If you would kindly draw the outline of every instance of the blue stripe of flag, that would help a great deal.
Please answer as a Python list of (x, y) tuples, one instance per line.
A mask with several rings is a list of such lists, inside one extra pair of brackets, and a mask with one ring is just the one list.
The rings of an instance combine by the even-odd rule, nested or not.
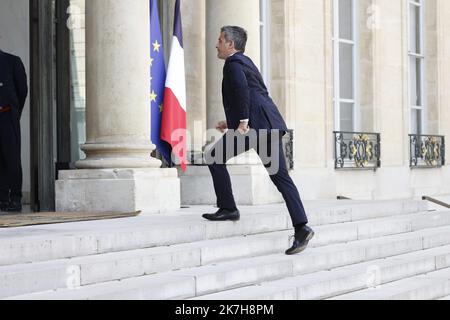
[(151, 74), (151, 90), (150, 94), (152, 99), (151, 104), (151, 141), (169, 164), (171, 164), (171, 146), (165, 142), (161, 140), (160, 136), (161, 132), (161, 125), (162, 113), (166, 76), (166, 72), (164, 58), (164, 52), (162, 44), (162, 38), (157, 4), (157, 0), (150, 0), (150, 20), (151, 36), (150, 57), (152, 62), (150, 76)]
[(180, 4), (180, 0), (176, 0), (175, 8), (174, 21), (174, 36), (177, 37), (180, 44), (182, 48), (184, 48), (183, 41), (182, 24), (181, 13)]

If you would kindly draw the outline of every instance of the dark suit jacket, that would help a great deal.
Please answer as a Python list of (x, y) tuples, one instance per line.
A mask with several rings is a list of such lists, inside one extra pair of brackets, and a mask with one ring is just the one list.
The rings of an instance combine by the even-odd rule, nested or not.
[(261, 74), (250, 58), (239, 52), (225, 60), (224, 73), (222, 88), (223, 103), (227, 120), (228, 128), (235, 130), (238, 128), (241, 120), (248, 119), (250, 128), (258, 130), (263, 129), (277, 129), (286, 133), (288, 129), (278, 109), (269, 95)]
[(20, 118), (23, 110), (28, 91), (26, 71), (20, 58), (4, 52), (0, 51), (0, 106), (11, 106), (14, 114)]

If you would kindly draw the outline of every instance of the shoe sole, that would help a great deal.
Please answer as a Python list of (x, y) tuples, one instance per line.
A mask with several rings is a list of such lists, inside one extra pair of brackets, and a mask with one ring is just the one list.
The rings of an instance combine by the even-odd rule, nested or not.
[(201, 217), (208, 221), (218, 222), (222, 222), (229, 221), (236, 222), (240, 220), (240, 216), (239, 218), (231, 219), (209, 219), (205, 217)]
[(294, 251), (290, 253), (285, 253), (288, 255), (293, 255), (298, 254), (304, 251), (307, 247), (309, 243), (313, 238), (315, 234), (315, 233), (313, 230), (308, 236), (305, 241), (303, 245), (299, 247)]

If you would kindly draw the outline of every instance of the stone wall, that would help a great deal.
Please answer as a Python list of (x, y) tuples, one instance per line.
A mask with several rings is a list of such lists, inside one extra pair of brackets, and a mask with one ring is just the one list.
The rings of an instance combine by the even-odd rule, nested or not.
[[(448, 188), (441, 177), (446, 175), (448, 168), (421, 170), (410, 170), (409, 165), (409, 141), (410, 125), (408, 85), (408, 10), (406, 1), (372, 0), (359, 1), (358, 19), (359, 33), (359, 59), (356, 66), (359, 71), (360, 111), (360, 130), (371, 132), (380, 132), (382, 136), (382, 168), (376, 172), (368, 171), (335, 171), (333, 162), (334, 152), (332, 133), (334, 126), (333, 95), (333, 51), (332, 40), (333, 28), (332, 1), (290, 1), (272, 0), (272, 47), (277, 49), (272, 52), (272, 94), (286, 118), (289, 126), (295, 129), (295, 158), (296, 170), (292, 173), (305, 198), (327, 198), (342, 195), (358, 198), (385, 198), (418, 196), (424, 194), (436, 194), (448, 192)], [(443, 89), (448, 82), (448, 39), (444, 37), (449, 15), (446, 1), (428, 0), (425, 7), (426, 69), (425, 85), (427, 98), (427, 134), (448, 134), (448, 94)]]
[[(339, 194), (356, 198), (393, 198), (435, 194), (450, 192), (446, 183), (449, 172), (448, 167), (418, 171), (409, 169), (409, 139), (408, 50), (407, 1), (375, 0), (360, 0), (357, 23), (359, 27), (359, 56), (360, 130), (382, 133), (382, 168), (377, 171), (335, 171), (334, 166), (334, 143), (332, 133), (335, 121), (333, 103), (333, 27), (332, 2), (328, 0), (270, 0), (270, 80), (271, 94), (285, 117), (289, 127), (295, 130), (295, 144), (294, 148), (295, 170), (292, 174), (305, 199), (332, 198)], [(187, 82), (188, 130), (204, 132), (223, 116), (220, 87), (222, 61), (216, 59), (215, 45), (219, 26), (226, 24), (240, 24), (249, 30), (250, 40), (248, 54), (259, 64), (258, 1), (241, 1), (235, 5), (229, 2), (210, 0), (183, 1), (183, 13)], [(427, 0), (425, 8), (426, 24), (426, 75), (428, 134), (440, 134), (450, 137), (450, 97), (447, 89), (450, 85), (450, 39), (448, 35), (450, 16), (450, 6), (448, 0)], [(83, 26), (73, 32), (78, 82), (74, 94), (78, 90), (81, 98), (74, 104), (81, 107), (83, 94)], [(163, 8), (162, 19), (166, 42), (171, 36), (174, 0), (170, 0)], [(196, 140), (193, 149), (199, 150), (204, 142), (203, 138)], [(82, 0), (72, 0), (81, 7)], [(166, 45), (166, 57), (170, 45)], [(447, 142), (447, 155), (450, 150)]]

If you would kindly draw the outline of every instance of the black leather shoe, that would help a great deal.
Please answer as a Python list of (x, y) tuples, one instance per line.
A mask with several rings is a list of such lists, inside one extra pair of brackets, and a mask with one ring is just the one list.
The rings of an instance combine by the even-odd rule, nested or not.
[(292, 247), (288, 249), (285, 253), (287, 254), (285, 255), (292, 255), (297, 254), (305, 250), (308, 245), (309, 241), (313, 238), (315, 234), (313, 230), (307, 226), (305, 225), (302, 229), (295, 233), (294, 240)]
[(12, 213), (21, 213), (22, 211), (22, 204), (19, 202), (11, 202), (6, 211)]
[(10, 202), (0, 202), (0, 211), (5, 212), (7, 211), (10, 204), (8, 203)]
[(240, 214), (239, 210), (229, 211), (231, 210), (223, 209), (219, 209), (216, 213), (212, 214), (204, 214), (202, 217), (208, 220), (213, 221), (239, 221), (240, 219)]

